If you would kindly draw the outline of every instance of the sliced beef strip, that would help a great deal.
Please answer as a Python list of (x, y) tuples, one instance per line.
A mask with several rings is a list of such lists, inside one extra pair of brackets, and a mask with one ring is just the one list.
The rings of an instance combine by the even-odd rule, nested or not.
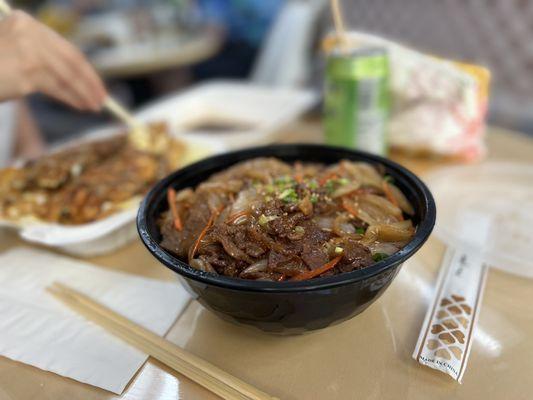
[(374, 262), (370, 251), (367, 247), (352, 239), (347, 238), (343, 243), (343, 256), (341, 260), (336, 267), (337, 271), (344, 272), (348, 272), (365, 267), (370, 265)]
[(212, 267), (220, 274), (235, 277), (239, 275), (240, 273), (248, 264), (239, 260), (236, 260), (226, 253), (221, 244), (217, 243), (212, 243), (202, 248), (201, 252), (204, 259), (211, 264)]
[(296, 255), (287, 255), (279, 253), (275, 251), (270, 251), (268, 259), (268, 271), (273, 272), (284, 275), (289, 277), (298, 275), (306, 270), (305, 266), (302, 260)]
[(320, 229), (313, 221), (306, 221), (303, 225), (305, 232), (302, 243), (301, 257), (306, 264), (310, 269), (314, 269), (323, 265), (329, 261), (329, 258), (323, 247), (324, 243), (328, 241), (331, 237), (331, 233)]

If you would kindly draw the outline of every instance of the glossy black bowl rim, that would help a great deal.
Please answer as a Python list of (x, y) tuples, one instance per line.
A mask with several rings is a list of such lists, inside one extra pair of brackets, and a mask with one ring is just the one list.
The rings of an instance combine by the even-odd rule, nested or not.
[[(185, 277), (205, 284), (235, 290), (244, 291), (278, 293), (301, 292), (320, 290), (343, 286), (363, 280), (399, 265), (412, 256), (425, 242), (431, 233), (435, 223), (436, 215), (436, 207), (433, 197), (425, 184), (415, 175), (407, 169), (388, 159), (364, 152), (333, 146), (313, 144), (289, 144), (254, 147), (222, 154), (204, 159), (172, 173), (156, 184), (145, 197), (141, 203), (137, 217), (137, 229), (143, 243), (152, 255), (168, 268)], [(355, 156), (358, 160), (382, 164), (388, 169), (402, 176), (414, 186), (418, 192), (417, 196), (421, 194), (423, 206), (426, 212), (425, 218), (419, 222), (416, 232), (412, 240), (402, 249), (385, 259), (363, 269), (331, 276), (296, 282), (287, 281), (282, 282), (256, 281), (211, 274), (194, 269), (187, 263), (172, 255), (161, 247), (157, 241), (150, 235), (148, 228), (147, 213), (153, 200), (161, 191), (165, 191), (182, 175), (186, 175), (207, 164), (220, 164), (222, 168), (230, 160), (236, 156), (240, 156), (244, 159), (269, 156), (274, 157), (288, 148), (293, 152), (296, 150), (339, 151)]]

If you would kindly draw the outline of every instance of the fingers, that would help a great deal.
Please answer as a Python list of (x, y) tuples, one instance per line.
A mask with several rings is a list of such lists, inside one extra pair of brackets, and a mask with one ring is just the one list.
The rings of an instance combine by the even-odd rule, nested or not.
[(74, 68), (66, 58), (58, 57), (57, 53), (47, 53), (42, 55), (47, 71), (47, 75), (42, 77), (47, 81), (40, 80), (40, 88), (46, 88), (46, 90), (57, 90), (63, 93), (46, 93), (57, 98), (59, 96), (67, 96), (71, 99), (70, 104), (80, 109), (90, 110), (94, 111), (98, 110), (98, 102), (90, 86), (79, 71)]
[(57, 61), (51, 60), (49, 61), (55, 64), (55, 70), (60, 72), (66, 77), (73, 77), (72, 81), (66, 83), (71, 84), (73, 90), (79, 97), (85, 107), (91, 110), (96, 111), (100, 110), (107, 94), (107, 92), (102, 81), (89, 63), (79, 50), (53, 32), (57, 47), (58, 58), (62, 65), (61, 67)]
[(107, 95), (104, 85), (94, 70), (82, 54), (73, 46), (59, 35), (26, 14), (16, 12), (0, 24), (0, 48), (4, 58), (0, 57), (0, 67), (0, 73), (9, 80), (0, 86), (0, 98), (19, 95), (23, 95), (36, 91), (40, 91), (62, 101), (80, 110), (100, 110)]
[(49, 96), (78, 110), (83, 110), (87, 109), (86, 105), (81, 101), (79, 96), (73, 91), (66, 88), (64, 83), (51, 74), (40, 72), (41, 76), (36, 77), (38, 91)]
[(104, 85), (82, 54), (64, 39), (54, 32), (43, 26), (39, 26), (36, 32), (40, 44), (33, 49), (34, 54), (39, 60), (40, 68), (35, 78), (37, 90), (65, 102), (75, 108), (81, 110), (100, 111), (106, 94)]

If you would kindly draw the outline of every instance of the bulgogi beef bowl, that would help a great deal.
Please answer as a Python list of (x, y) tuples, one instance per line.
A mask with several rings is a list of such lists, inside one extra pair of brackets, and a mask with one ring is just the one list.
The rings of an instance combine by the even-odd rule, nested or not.
[(267, 331), (288, 334), (322, 328), (352, 317), (365, 309), (385, 290), (405, 260), (414, 254), (429, 236), (435, 220), (435, 206), (429, 191), (419, 179), (401, 166), (383, 158), (351, 150), (317, 145), (277, 145), (239, 151), (207, 159), (176, 172), (157, 184), (144, 200), (139, 211), (138, 227), (142, 240), (152, 254), (165, 265), (178, 273), (204, 306), (226, 319), (256, 326)]

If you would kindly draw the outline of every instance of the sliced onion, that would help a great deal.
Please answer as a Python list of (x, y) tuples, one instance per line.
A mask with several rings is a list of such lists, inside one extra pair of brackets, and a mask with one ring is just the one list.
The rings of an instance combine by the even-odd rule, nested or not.
[(360, 178), (362, 185), (381, 188), (381, 184), (382, 178), (376, 169), (370, 165), (366, 163), (355, 163), (359, 169), (360, 173)]
[(223, 208), (224, 204), (220, 196), (214, 192), (210, 192), (207, 196), (207, 202), (209, 209), (211, 213), (220, 213), (221, 209)]
[(190, 188), (185, 188), (187, 189), (180, 190), (176, 195), (176, 202), (181, 202), (187, 200), (192, 199), (194, 195), (194, 191)]
[(197, 258), (190, 261), (190, 265), (194, 268), (201, 271), (213, 273), (217, 273), (215, 269), (212, 267), (210, 263), (205, 260), (201, 258)]
[(252, 204), (257, 198), (257, 192), (253, 189), (249, 189), (239, 192), (233, 204), (229, 215), (236, 215), (242, 212), (249, 211), (251, 210)]
[(361, 241), (361, 243), (367, 246), (369, 246), (376, 242), (376, 241), (378, 237), (378, 233), (376, 229), (375, 228), (374, 230), (372, 226), (368, 228), (367, 229)]
[(375, 234), (377, 240), (388, 242), (396, 242), (410, 240), (414, 233), (414, 229), (405, 229), (392, 225), (378, 225), (370, 226), (367, 231)]
[(358, 195), (355, 200), (357, 205), (358, 212), (357, 217), (370, 225), (387, 224), (397, 222), (402, 218), (401, 210), (393, 205), (387, 200), (382, 197), (370, 194), (364, 194), (362, 195)]
[(345, 214), (341, 214), (335, 218), (333, 225), (333, 231), (336, 235), (341, 236), (343, 236), (347, 234), (352, 234), (356, 232), (355, 227), (349, 222), (351, 218), (349, 215)]
[(332, 230), (333, 228), (335, 218), (331, 217), (318, 217), (314, 219), (314, 221), (318, 227), (324, 230)]
[(269, 171), (268, 170), (256, 169), (250, 169), (245, 172), (246, 176), (253, 179), (256, 179), (263, 182), (264, 183), (271, 183), (272, 179), (272, 177)]
[(385, 254), (389, 256), (395, 253), (399, 250), (400, 246), (399, 248), (396, 243), (386, 242), (375, 242), (373, 243), (372, 243), (368, 246), (371, 251), (372, 254), (375, 254), (380, 253)]
[(379, 224), (379, 221), (371, 215), (370, 214), (367, 209), (363, 209), (359, 208), (358, 210), (357, 217), (358, 218), (369, 225), (375, 225)]
[(252, 264), (243, 270), (240, 274), (240, 276), (244, 277), (266, 271), (266, 270), (268, 266), (268, 260), (266, 259), (262, 259)]
[(368, 164), (363, 162), (358, 162), (342, 161), (341, 165), (349, 174), (355, 180), (359, 182), (362, 186), (366, 186), (375, 187), (381, 189), (381, 185), (382, 177), (375, 168)]
[(382, 210), (386, 214), (392, 215), (397, 219), (401, 219), (402, 213), (401, 209), (394, 205), (387, 199), (381, 196), (376, 195), (372, 194), (362, 194), (359, 198), (360, 203), (364, 203), (366, 202), (375, 206)]
[(205, 182), (198, 186), (197, 192), (201, 192), (203, 191), (207, 192), (212, 191), (222, 192), (224, 193), (231, 192), (235, 193), (239, 191), (243, 186), (243, 182), (238, 180), (234, 180), (223, 181)]
[(247, 215), (241, 215), (233, 221), (233, 225), (240, 225), (244, 223), (248, 220), (249, 216)]
[(226, 190), (226, 186), (221, 182), (204, 182), (199, 185), (197, 189), (197, 192), (201, 192), (203, 191), (207, 192), (212, 191), (224, 191)]
[(400, 221), (393, 223), (389, 224), (397, 228), (402, 229), (413, 229), (412, 221), (410, 220), (403, 220), (405, 221)]
[(388, 183), (389, 188), (392, 194), (393, 195), (402, 211), (409, 215), (414, 215), (414, 209), (411, 204), (404, 195), (399, 188), (394, 185), (390, 183)]
[(349, 194), (357, 190), (361, 187), (361, 183), (357, 181), (354, 181), (350, 182), (345, 185), (341, 186), (333, 192), (331, 196), (332, 198), (336, 198), (344, 196)]

